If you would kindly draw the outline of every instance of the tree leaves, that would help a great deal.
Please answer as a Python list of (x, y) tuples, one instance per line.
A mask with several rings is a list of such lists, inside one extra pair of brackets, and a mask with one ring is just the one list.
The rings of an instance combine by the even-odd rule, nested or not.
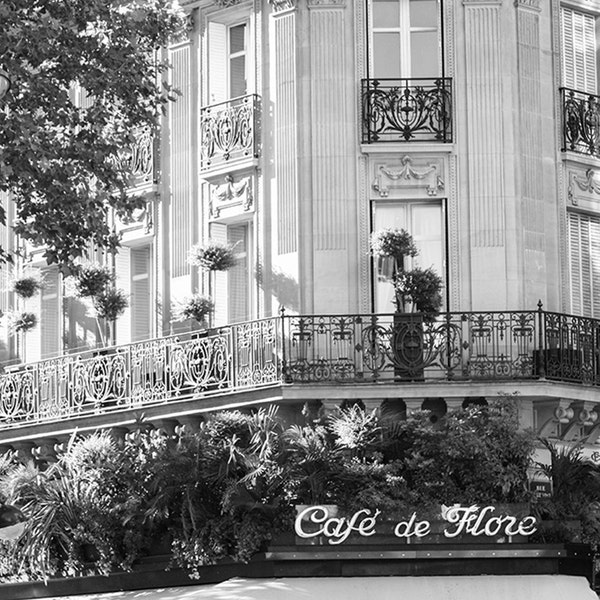
[[(44, 246), (46, 262), (69, 266), (74, 259), (84, 254), (91, 243), (115, 252), (119, 241), (107, 219), (112, 210), (126, 215), (143, 206), (144, 200), (129, 193), (131, 174), (123, 154), (134, 142), (134, 131), (147, 126), (156, 135), (161, 115), (176, 93), (167, 82), (159, 83), (169, 67), (157, 50), (184, 30), (184, 15), (171, 0), (134, 1), (76, 0), (21, 0), (2, 3), (0, 12), (4, 32), (0, 40), (0, 64), (10, 77), (13, 86), (3, 100), (0, 115), (0, 191), (10, 193), (16, 206), (14, 229), (22, 238), (37, 246)], [(0, 222), (6, 223), (6, 216), (1, 212)]]

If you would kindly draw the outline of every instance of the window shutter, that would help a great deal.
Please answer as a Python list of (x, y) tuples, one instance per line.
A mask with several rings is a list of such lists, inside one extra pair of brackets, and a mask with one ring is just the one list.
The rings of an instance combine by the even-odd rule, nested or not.
[(569, 8), (561, 7), (563, 85), (579, 91), (597, 94), (596, 48), (595, 17)]
[[(226, 271), (222, 272), (218, 271), (213, 274), (209, 273), (208, 277), (213, 277), (211, 295), (215, 305), (214, 320), (214, 324), (224, 324), (228, 322), (228, 275)], [(211, 226), (211, 239), (222, 243), (227, 243), (227, 226), (219, 223), (213, 223)]]
[(129, 305), (122, 315), (116, 320), (116, 344), (126, 344), (131, 342), (131, 267), (130, 269), (131, 254), (130, 249), (126, 247), (121, 247), (116, 257), (115, 265), (116, 277), (116, 287), (123, 290), (128, 297), (129, 301)]
[(61, 352), (62, 329), (61, 325), (60, 302), (59, 293), (60, 277), (57, 269), (53, 268), (51, 269), (45, 269), (42, 274), (43, 287), (41, 291), (40, 329), (41, 341), (41, 358), (43, 359), (58, 356)]
[(583, 316), (600, 317), (600, 217), (575, 213), (569, 213), (569, 239), (571, 282), (571, 311), (575, 314)]
[[(18, 339), (19, 357), (26, 362), (32, 362), (41, 360), (42, 354), (41, 332), (42, 328), (40, 316), (42, 303), (41, 299), (42, 295), (39, 292), (32, 297), (24, 300), (17, 300), (17, 312), (30, 312), (35, 314), (38, 319), (38, 325), (24, 334), (21, 332), (14, 334)], [(31, 275), (40, 275), (39, 269), (31, 269)]]
[(229, 271), (229, 322), (237, 322), (249, 319), (249, 291), (248, 256), (248, 225), (231, 226), (228, 229), (228, 242), (235, 246), (235, 252), (237, 259), (236, 263)]
[(209, 21), (208, 26), (208, 59), (209, 63), (208, 67), (208, 104), (214, 104), (228, 100), (227, 85), (227, 67), (226, 63), (228, 54), (227, 49), (227, 33), (226, 26), (220, 23)]
[(131, 302), (132, 324), (132, 341), (138, 341), (151, 338), (151, 301), (152, 303), (150, 284), (150, 247), (135, 248), (131, 250)]

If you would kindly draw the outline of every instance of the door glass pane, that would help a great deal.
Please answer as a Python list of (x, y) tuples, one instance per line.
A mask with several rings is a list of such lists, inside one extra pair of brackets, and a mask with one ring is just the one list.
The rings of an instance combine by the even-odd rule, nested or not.
[(431, 32), (421, 31), (411, 33), (411, 76), (416, 78), (423, 77), (429, 78), (438, 76), (440, 72), (439, 65), (439, 59), (438, 36), (436, 31)]
[(245, 56), (243, 55), (231, 59), (230, 64), (230, 98), (246, 95), (246, 71)]
[(430, 27), (437, 28), (438, 18), (438, 11), (437, 0), (411, 0), (409, 9), (410, 15), (410, 23), (412, 28), (419, 27)]
[[(381, 203), (376, 206), (373, 222), (374, 231), (385, 228), (402, 228), (407, 230), (413, 237), (419, 252), (417, 257), (407, 260), (404, 268), (411, 269), (416, 267), (427, 268), (432, 267), (440, 276), (445, 277), (445, 256), (443, 234), (443, 216), (441, 204), (432, 202), (407, 202), (403, 203)], [(375, 271), (375, 312), (386, 313), (394, 312), (395, 308), (393, 303), (394, 291), (391, 282), (382, 278)]]
[(373, 0), (372, 9), (372, 18), (373, 22), (372, 26), (375, 28), (385, 28), (398, 27), (399, 21), (399, 4), (398, 0)]
[(400, 77), (400, 37), (398, 33), (376, 33), (374, 36), (374, 76), (377, 78), (396, 78)]
[(229, 226), (227, 230), (228, 242), (233, 245), (236, 259), (235, 265), (228, 270), (229, 286), (229, 322), (237, 322), (244, 321), (250, 318), (249, 309), (250, 282), (249, 271), (248, 242), (248, 225)]

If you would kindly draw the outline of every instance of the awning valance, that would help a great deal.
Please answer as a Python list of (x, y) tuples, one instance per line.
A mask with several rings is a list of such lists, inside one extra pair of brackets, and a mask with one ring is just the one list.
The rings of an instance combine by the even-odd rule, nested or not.
[(565, 575), (504, 575), (498, 576), (354, 577), (292, 578), (268, 579), (232, 579), (221, 583), (168, 588), (56, 597), (50, 600), (333, 600), (337, 599), (352, 600), (463, 600), (599, 600), (585, 578)]

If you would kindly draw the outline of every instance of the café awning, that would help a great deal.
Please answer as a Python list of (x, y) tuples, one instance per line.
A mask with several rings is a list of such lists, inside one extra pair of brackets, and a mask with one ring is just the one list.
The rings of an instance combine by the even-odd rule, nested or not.
[(167, 588), (55, 597), (51, 600), (333, 600), (337, 599), (352, 600), (436, 600), (599, 600), (585, 578), (565, 575), (508, 575), (490, 576), (361, 577), (284, 578), (274, 579), (231, 579), (221, 583)]

